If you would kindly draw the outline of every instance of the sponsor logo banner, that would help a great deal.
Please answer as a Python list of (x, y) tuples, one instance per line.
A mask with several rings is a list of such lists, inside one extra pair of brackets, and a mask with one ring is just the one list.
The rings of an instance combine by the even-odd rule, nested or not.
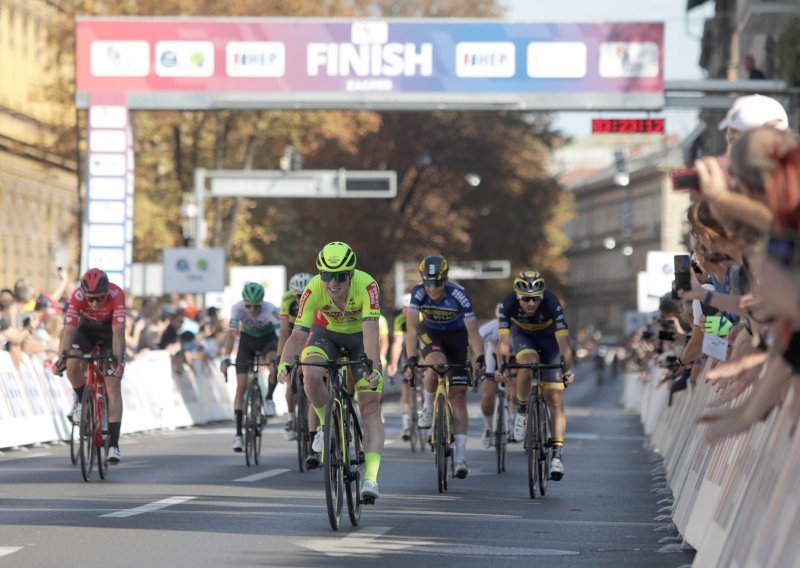
[(158, 41), (155, 46), (155, 69), (156, 75), (164, 77), (211, 77), (214, 72), (214, 43), (206, 41)]
[(557, 42), (533, 42), (527, 45), (527, 76), (533, 78), (583, 78), (587, 72), (587, 45), (582, 42)]
[(226, 74), (231, 77), (281, 77), (285, 75), (286, 61), (286, 49), (284, 44), (280, 42), (240, 42), (236, 41), (226, 44)]
[(660, 64), (659, 45), (653, 42), (605, 42), (600, 44), (600, 59), (599, 64), (600, 76), (606, 78), (650, 78), (659, 76), (661, 68)]
[(379, 287), (376, 282), (372, 282), (367, 286), (367, 290), (369, 295), (371, 309), (380, 309), (379, 300)]
[(148, 41), (93, 41), (90, 47), (90, 62), (91, 74), (96, 77), (146, 77), (150, 72), (150, 47)]
[(513, 77), (515, 73), (515, 45), (511, 42), (463, 42), (456, 45), (455, 69), (457, 77), (480, 78), (506, 78)]

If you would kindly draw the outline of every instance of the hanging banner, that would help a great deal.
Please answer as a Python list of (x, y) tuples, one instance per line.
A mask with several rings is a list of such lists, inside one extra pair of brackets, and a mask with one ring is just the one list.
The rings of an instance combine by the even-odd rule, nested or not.
[(663, 107), (663, 23), (509, 23), (492, 20), (370, 20), (161, 18), (77, 18), (77, 105), (86, 108), (89, 93), (125, 91), (129, 109), (298, 108), (359, 108), (435, 110), (440, 108), (543, 110), (596, 109), (654, 109)]

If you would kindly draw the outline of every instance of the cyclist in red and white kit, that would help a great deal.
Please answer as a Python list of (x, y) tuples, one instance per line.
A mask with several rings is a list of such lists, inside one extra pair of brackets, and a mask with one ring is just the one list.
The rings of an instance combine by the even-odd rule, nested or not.
[[(67, 351), (69, 355), (89, 354), (98, 343), (102, 343), (105, 349), (111, 347), (116, 361), (109, 374), (104, 377), (108, 399), (108, 429), (110, 440), (108, 462), (115, 465), (121, 461), (119, 442), (123, 406), (120, 383), (124, 369), (126, 308), (125, 295), (122, 289), (109, 281), (106, 273), (98, 268), (91, 268), (81, 278), (80, 287), (71, 295), (66, 312), (59, 353)], [(72, 413), (73, 422), (80, 423), (80, 409), (85, 383), (83, 364), (79, 359), (61, 359), (55, 364), (54, 372), (60, 376), (66, 368), (68, 378), (78, 398)]]

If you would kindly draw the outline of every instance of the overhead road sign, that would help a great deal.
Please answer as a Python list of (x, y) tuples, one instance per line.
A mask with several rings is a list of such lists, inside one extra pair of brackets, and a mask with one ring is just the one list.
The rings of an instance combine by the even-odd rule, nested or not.
[(663, 23), (530, 23), (475, 19), (447, 20), (356, 20), (346, 19), (83, 17), (76, 19), (77, 107), (87, 109), (92, 94), (124, 91), (129, 109), (247, 109), (504, 110), (584, 110), (597, 109), (651, 110), (663, 107)]
[(394, 198), (398, 189), (396, 171), (351, 171), (340, 169), (338, 170), (303, 170), (295, 171), (269, 170), (205, 170), (203, 176), (210, 179), (210, 194), (214, 197), (290, 198)]

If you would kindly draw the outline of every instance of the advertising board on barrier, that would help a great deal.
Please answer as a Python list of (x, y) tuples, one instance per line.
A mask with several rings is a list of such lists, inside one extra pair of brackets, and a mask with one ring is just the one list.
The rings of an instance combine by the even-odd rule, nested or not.
[(163, 250), (163, 259), (164, 293), (189, 293), (212, 292), (224, 290), (225, 286), (225, 254), (224, 249), (218, 248), (212, 249), (172, 248)]

